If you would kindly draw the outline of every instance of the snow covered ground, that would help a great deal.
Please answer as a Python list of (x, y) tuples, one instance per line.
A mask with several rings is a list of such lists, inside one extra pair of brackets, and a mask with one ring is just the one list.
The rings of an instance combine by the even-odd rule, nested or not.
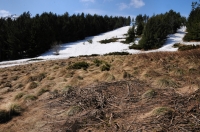
[[(85, 55), (98, 54), (102, 55), (111, 52), (121, 52), (123, 51), (128, 52), (133, 54), (144, 53), (152, 52), (165, 51), (177, 51), (177, 48), (173, 48), (173, 44), (177, 43), (188, 44), (200, 44), (198, 41), (198, 43), (192, 42), (183, 42), (182, 39), (184, 37), (185, 33), (186, 27), (183, 27), (178, 30), (177, 33), (168, 35), (168, 37), (163, 47), (160, 48), (156, 50), (144, 51), (134, 50), (130, 50), (129, 48), (130, 44), (124, 44), (119, 41), (121, 41), (125, 38), (124, 33), (125, 35), (130, 27), (131, 26), (127, 26), (105, 33), (103, 33), (99, 35), (86, 38), (85, 40), (81, 40), (76, 42), (67, 43), (60, 46), (60, 50), (59, 55), (55, 55), (53, 54), (54, 50), (49, 50), (49, 51), (35, 58), (24, 59), (12, 61), (8, 61), (0, 62), (0, 68), (12, 66), (17, 65), (19, 65), (36, 62), (34, 61), (29, 61), (27, 60), (34, 59), (52, 60), (55, 59), (63, 59), (68, 58), (74, 56)], [(110, 39), (113, 38), (123, 38), (115, 42), (105, 44), (101, 44), (99, 41), (106, 39)], [(138, 39), (134, 42), (137, 44), (139, 40)], [(88, 40), (92, 40), (92, 43), (89, 43)]]

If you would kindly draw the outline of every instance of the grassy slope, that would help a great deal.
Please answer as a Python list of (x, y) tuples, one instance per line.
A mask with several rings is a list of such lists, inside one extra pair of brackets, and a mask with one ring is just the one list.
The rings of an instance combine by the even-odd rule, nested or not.
[[(15, 117), (7, 123), (0, 124), (0, 130), (21, 131), (64, 131), (68, 130), (77, 131), (85, 131), (89, 130), (94, 131), (134, 131), (138, 130), (153, 131), (198, 131), (200, 127), (198, 122), (200, 118), (198, 105), (200, 101), (199, 95), (200, 79), (200, 49), (181, 52), (171, 52), (153, 53), (122, 56), (108, 56), (88, 57), (74, 58), (62, 60), (42, 62), (0, 69), (0, 109), (7, 110), (11, 109), (9, 104), (18, 104), (23, 110), (20, 116)], [(69, 65), (82, 61), (91, 64), (87, 70), (79, 69), (68, 69)], [(95, 58), (111, 65), (110, 71), (101, 71), (101, 66), (96, 66), (94, 62)]]

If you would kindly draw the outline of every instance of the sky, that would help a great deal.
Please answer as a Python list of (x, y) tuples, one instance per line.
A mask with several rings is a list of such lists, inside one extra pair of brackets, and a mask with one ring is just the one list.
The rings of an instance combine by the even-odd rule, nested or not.
[(24, 12), (28, 12), (28, 11), (34, 16), (37, 14), (41, 14), (44, 12), (52, 12), (61, 15), (67, 12), (71, 15), (81, 13), (90, 14), (94, 15), (93, 14), (113, 16), (129, 16), (134, 17), (140, 14), (146, 14), (150, 16), (154, 15), (152, 14), (157, 14), (164, 13), (172, 9), (177, 12), (181, 12), (179, 13), (187, 18), (191, 10), (191, 3), (194, 1), (198, 1), (196, 0), (0, 0), (0, 17), (4, 17), (10, 15), (16, 14), (18, 16)]

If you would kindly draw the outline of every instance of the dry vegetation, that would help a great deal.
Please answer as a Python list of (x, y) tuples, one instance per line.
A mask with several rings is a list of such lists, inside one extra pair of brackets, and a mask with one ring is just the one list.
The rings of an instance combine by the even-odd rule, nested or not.
[[(54, 131), (73, 132), (77, 131), (84, 132), (103, 132), (118, 131), (153, 132), (178, 131), (182, 132), (193, 131), (200, 131), (200, 89), (200, 49), (177, 52), (168, 52), (118, 56), (114, 55), (109, 56), (83, 57), (71, 58), (66, 60), (46, 61), (0, 69), (0, 132), (5, 131), (15, 132), (40, 131)], [(106, 66), (105, 70), (101, 69)]]

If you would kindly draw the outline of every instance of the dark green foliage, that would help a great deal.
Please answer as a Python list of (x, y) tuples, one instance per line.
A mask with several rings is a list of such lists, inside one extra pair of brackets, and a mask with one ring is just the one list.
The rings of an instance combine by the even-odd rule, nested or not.
[(84, 62), (77, 62), (69, 66), (68, 69), (82, 69), (82, 67), (85, 71), (89, 66), (89, 64), (88, 63), (83, 61)]
[(103, 62), (103, 61), (96, 59), (92, 62), (94, 62), (96, 66), (100, 66)]
[(92, 36), (118, 28), (126, 25), (130, 25), (130, 17), (127, 18), (123, 17), (113, 17), (94, 15), (89, 14), (85, 15), (84, 13), (70, 16), (67, 12), (62, 15), (58, 15), (51, 12), (49, 13), (45, 12), (40, 15), (38, 14), (32, 17), (29, 12), (26, 12), (21, 15), (15, 20), (9, 19), (11, 18), (6, 19), (0, 18), (0, 47), (0, 61), (34, 57), (39, 55), (50, 49), (55, 42), (61, 42), (65, 43), (79, 40), (83, 39), (88, 36)]
[(101, 71), (109, 71), (111, 66), (107, 63), (104, 63), (101, 67)]
[(135, 38), (135, 27), (133, 26), (130, 28), (129, 28), (126, 39), (126, 43), (129, 43), (134, 42)]
[(107, 39), (99, 41), (101, 44), (107, 44), (108, 43), (115, 42), (121, 38), (110, 38), (112, 39)]
[[(141, 48), (145, 50), (160, 48), (163, 45), (168, 34), (175, 33), (180, 26), (184, 23), (184, 21), (183, 17), (181, 17), (180, 13), (177, 13), (172, 10), (169, 10), (171, 11), (164, 13), (166, 14), (155, 15), (150, 18), (147, 23), (144, 30), (142, 38), (139, 42), (139, 48)], [(137, 48), (138, 50), (138, 46), (134, 46)]]
[(186, 26), (187, 24), (187, 32), (189, 32), (185, 35), (184, 40), (187, 41), (200, 41), (200, 14), (199, 16), (200, 12), (200, 4), (196, 3), (198, 2), (193, 2), (192, 5), (192, 12), (191, 10)]
[[(101, 56), (98, 54), (92, 54), (90, 55), (81, 55), (78, 57), (88, 57), (97, 56)], [(72, 58), (76, 58), (74, 57), (69, 57)]]
[(136, 34), (137, 35), (142, 35), (144, 27), (144, 24), (143, 23), (139, 23), (137, 27)]
[(179, 47), (178, 50), (178, 51), (182, 51), (195, 49), (200, 48), (200, 45), (183, 45)]
[(140, 45), (134, 44), (130, 46), (129, 45), (129, 49), (133, 49), (140, 50), (144, 48)]
[(113, 52), (109, 53), (104, 55), (129, 55), (131, 53), (125, 52)]

